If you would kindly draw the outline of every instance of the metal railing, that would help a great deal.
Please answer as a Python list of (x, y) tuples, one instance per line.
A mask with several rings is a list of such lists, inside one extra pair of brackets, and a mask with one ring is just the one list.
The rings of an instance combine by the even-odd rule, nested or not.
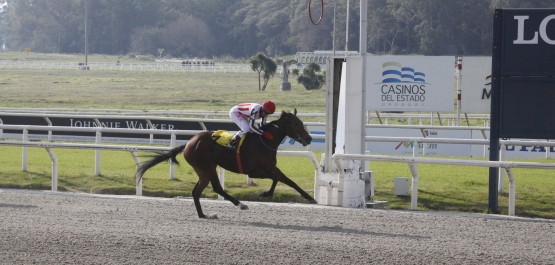
[(516, 183), (512, 168), (525, 168), (548, 169), (555, 169), (555, 164), (550, 164), (523, 162), (497, 161), (481, 161), (438, 158), (407, 157), (391, 156), (368, 155), (338, 154), (334, 154), (332, 158), (338, 169), (339, 173), (339, 179), (334, 183), (320, 183), (320, 186), (335, 185), (338, 189), (342, 189), (345, 176), (342, 166), (341, 160), (353, 160), (376, 161), (399, 162), (407, 163), (411, 172), (412, 176), (411, 209), (417, 210), (418, 188), (419, 177), (418, 172), (418, 163), (435, 164), (441, 164), (465, 166), (492, 167), (502, 168), (506, 170), (509, 180), (509, 192), (508, 215), (515, 216), (515, 211)]

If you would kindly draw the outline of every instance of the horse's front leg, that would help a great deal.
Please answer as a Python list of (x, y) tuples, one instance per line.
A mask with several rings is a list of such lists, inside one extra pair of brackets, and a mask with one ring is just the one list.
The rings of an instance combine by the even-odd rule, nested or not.
[(267, 191), (262, 192), (258, 195), (261, 197), (272, 197), (274, 193), (274, 191), (278, 181), (276, 175), (270, 172), (265, 171), (260, 169), (255, 169), (257, 170), (253, 170), (248, 174), (250, 178), (271, 179), (272, 179), (272, 184), (269, 190)]
[(297, 184), (282, 173), (280, 169), (276, 167), (274, 174), (277, 178), (273, 179), (283, 183), (289, 186), (294, 189), (301, 194), (301, 196), (308, 200), (310, 203), (317, 204), (317, 201), (311, 196), (297, 185)]
[(283, 174), (280, 169), (276, 167), (273, 172), (268, 172), (260, 170), (254, 171), (248, 174), (252, 178), (269, 178), (273, 180), (270, 190), (261, 193), (260, 196), (263, 197), (269, 197), (273, 196), (276, 185), (278, 181), (283, 183), (294, 189), (301, 194), (302, 197), (306, 199), (311, 203), (317, 204), (317, 202), (315, 199), (302, 189), (293, 181)]

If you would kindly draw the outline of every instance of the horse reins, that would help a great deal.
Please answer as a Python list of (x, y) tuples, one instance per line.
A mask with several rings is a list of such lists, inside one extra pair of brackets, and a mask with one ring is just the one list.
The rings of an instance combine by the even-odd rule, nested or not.
[[(286, 130), (282, 129), (282, 128), (275, 124), (270, 124), (272, 125), (276, 128), (284, 132), (285, 132), (286, 136), (287, 136), (295, 140), (296, 141), (300, 142), (300, 141), (301, 138), (299, 134), (295, 134), (296, 138), (295, 137), (291, 137)], [(262, 137), (262, 135), (259, 135), (259, 137), (264, 146), (269, 149), (273, 151), (277, 151), (279, 149), (275, 148), (275, 149), (270, 147), (267, 145)]]
[(273, 151), (277, 151), (279, 149), (275, 148), (276, 149), (269, 147), (265, 142), (263, 138), (262, 140), (262, 135), (259, 135), (259, 137), (263, 145), (267, 148)]

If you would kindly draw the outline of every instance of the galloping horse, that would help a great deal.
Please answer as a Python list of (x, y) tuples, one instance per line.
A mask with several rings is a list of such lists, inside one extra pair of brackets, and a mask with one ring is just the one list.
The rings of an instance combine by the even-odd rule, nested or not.
[(281, 182), (293, 188), (311, 203), (318, 203), (294, 182), (282, 173), (280, 169), (276, 166), (277, 162), (276, 155), (278, 146), (286, 136), (290, 137), (305, 146), (311, 143), (312, 138), (306, 130), (302, 121), (296, 116), (297, 110), (292, 113), (282, 112), (280, 118), (265, 125), (262, 129), (269, 132), (274, 136), (271, 140), (253, 133), (247, 133), (240, 148), (240, 167), (238, 164), (237, 151), (229, 149), (217, 143), (212, 138), (212, 132), (208, 131), (202, 132), (192, 137), (188, 142), (165, 153), (160, 154), (145, 162), (137, 169), (136, 180), (139, 181), (148, 169), (164, 161), (171, 160), (172, 163), (177, 163), (176, 156), (182, 152), (186, 161), (191, 165), (197, 174), (199, 179), (192, 192), (194, 202), (199, 218), (206, 218), (201, 208), (200, 201), (200, 195), (210, 182), (215, 192), (231, 202), (242, 210), (249, 208), (223, 190), (216, 171), (217, 166), (233, 172), (247, 174), (251, 178), (269, 178), (273, 180), (270, 190), (259, 195), (267, 198), (273, 195), (277, 182)]

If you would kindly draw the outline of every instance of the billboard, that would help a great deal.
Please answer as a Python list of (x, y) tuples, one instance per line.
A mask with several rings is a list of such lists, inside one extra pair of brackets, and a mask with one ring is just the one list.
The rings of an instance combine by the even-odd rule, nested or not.
[(454, 109), (454, 68), (455, 58), (452, 56), (366, 56), (367, 63), (366, 82), (367, 110), (378, 111), (416, 111), (439, 112), (452, 112)]
[[(447, 130), (427, 129), (422, 132), (420, 129), (407, 129), (385, 128), (367, 128), (366, 132), (367, 135), (388, 137), (410, 137), (419, 138), (423, 137), (422, 133), (426, 134), (426, 138), (454, 138), (467, 139), (471, 137), (471, 134), (470, 130), (466, 131), (458, 130)], [(372, 154), (397, 155), (412, 155), (413, 153), (414, 142), (408, 141), (410, 142), (367, 142), (367, 150)], [(419, 153), (422, 154), (423, 152), (424, 145), (426, 145), (427, 151), (427, 155), (467, 156), (470, 156), (471, 145), (461, 144), (426, 143), (425, 143), (419, 143)]]
[(496, 9), (494, 33), (494, 51), (493, 55), (492, 96), (492, 140), (498, 138), (555, 139), (555, 107), (552, 102), (555, 97), (555, 59), (555, 14), (555, 9)]
[(491, 63), (492, 57), (463, 57), (462, 62), (462, 68), (461, 75), (462, 75), (460, 87), (461, 93), (461, 112), (466, 113), (483, 113), (487, 114), (490, 113), (491, 107)]

